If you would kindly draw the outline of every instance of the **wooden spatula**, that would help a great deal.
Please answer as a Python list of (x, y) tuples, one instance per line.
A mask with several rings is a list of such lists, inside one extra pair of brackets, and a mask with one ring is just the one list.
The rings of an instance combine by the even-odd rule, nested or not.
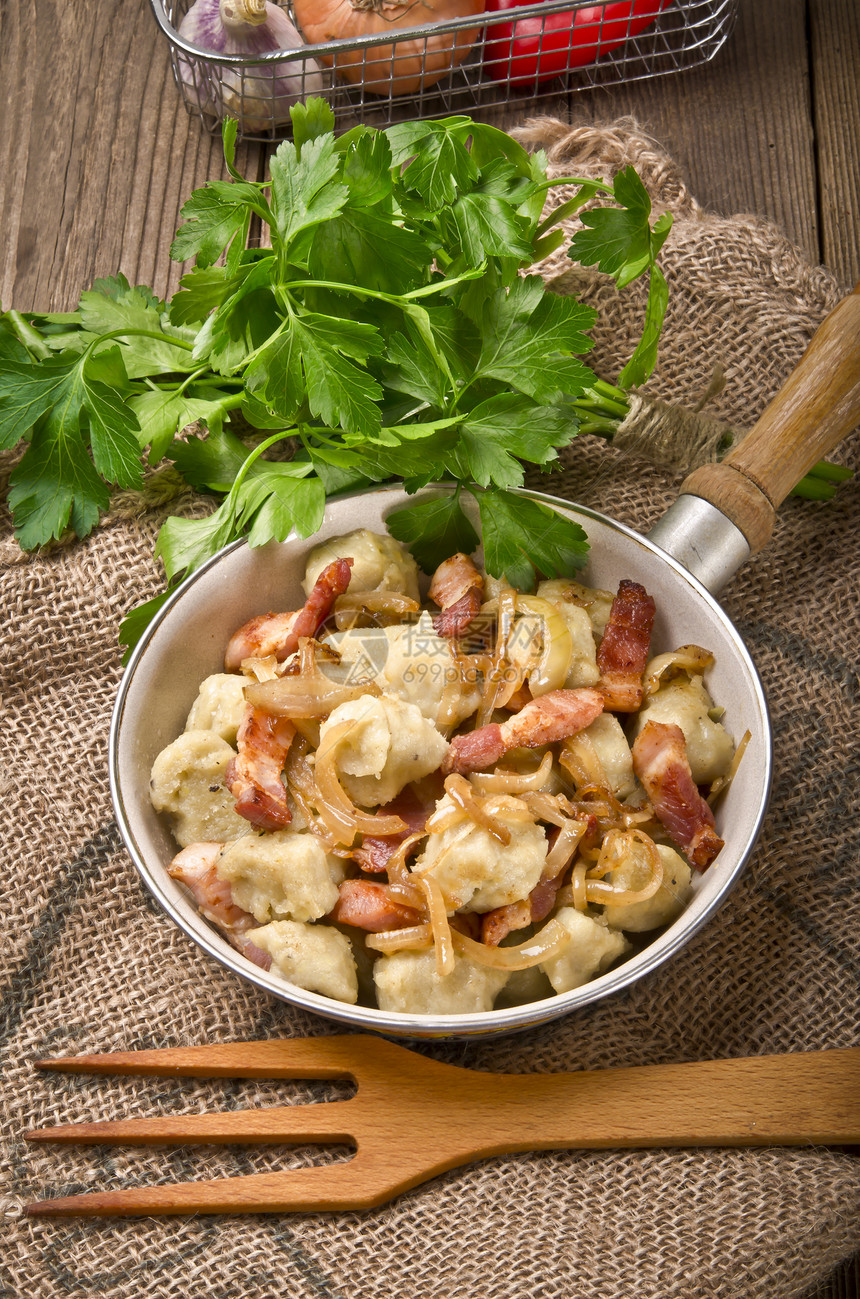
[(28, 1214), (102, 1216), (195, 1213), (311, 1211), (372, 1208), (448, 1169), (488, 1156), (543, 1149), (860, 1144), (860, 1048), (558, 1074), (492, 1074), (446, 1065), (372, 1035), (343, 1035), (319, 1038), (252, 1042), (36, 1061), (38, 1068), (70, 1072), (175, 1076), (353, 1080), (359, 1087), (352, 1099), (317, 1104), (68, 1125), (28, 1132), (30, 1141), (148, 1145), (198, 1143), (348, 1143), (357, 1150), (350, 1162), (224, 1179), (110, 1191), (47, 1200), (28, 1206)]

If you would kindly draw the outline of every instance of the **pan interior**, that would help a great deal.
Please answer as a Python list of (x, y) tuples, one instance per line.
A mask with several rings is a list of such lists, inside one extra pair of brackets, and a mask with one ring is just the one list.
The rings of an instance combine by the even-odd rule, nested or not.
[(222, 669), (224, 648), (232, 632), (251, 617), (266, 611), (298, 608), (305, 598), (301, 585), (307, 552), (322, 540), (362, 527), (384, 532), (386, 515), (415, 499), (392, 487), (331, 500), (321, 529), (309, 542), (296, 538), (254, 549), (241, 542), (227, 548), (189, 579), (163, 609), (138, 646), (122, 680), (113, 718), (110, 743), (111, 787), (117, 819), (127, 847), (145, 883), (166, 911), (200, 946), (229, 968), (276, 996), (345, 1023), (412, 1038), (478, 1035), (516, 1030), (548, 1020), (622, 988), (666, 960), (689, 940), (721, 903), (746, 862), (763, 819), (770, 785), (771, 748), (766, 706), (759, 679), (742, 640), (713, 598), (681, 567), (645, 539), (601, 516), (550, 497), (530, 494), (577, 519), (588, 534), (591, 549), (588, 567), (575, 576), (587, 585), (614, 591), (623, 577), (643, 583), (655, 600), (657, 608), (652, 653), (696, 642), (716, 656), (706, 680), (713, 699), (725, 708), (724, 723), (737, 742), (747, 730), (751, 737), (737, 776), (717, 811), (717, 827), (726, 844), (714, 864), (703, 874), (694, 873), (694, 897), (677, 921), (626, 962), (579, 989), (537, 1003), (483, 1014), (439, 1017), (394, 1014), (342, 1004), (292, 986), (246, 961), (200, 915), (165, 869), (177, 848), (149, 800), (149, 776), (155, 756), (182, 731), (202, 678)]

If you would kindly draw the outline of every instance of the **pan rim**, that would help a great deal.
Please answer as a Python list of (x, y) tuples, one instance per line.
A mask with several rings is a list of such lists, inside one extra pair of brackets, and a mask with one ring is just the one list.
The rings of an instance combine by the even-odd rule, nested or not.
[[(571, 1013), (624, 990), (667, 963), (707, 924), (724, 902), (747, 865), (766, 816), (773, 779), (773, 746), (767, 702), (758, 671), (738, 631), (712, 594), (683, 565), (646, 536), (604, 514), (547, 493), (521, 488), (517, 492), (565, 514), (587, 518), (620, 534), (650, 552), (696, 593), (729, 636), (743, 665), (760, 714), (765, 744), (762, 792), (757, 811), (737, 857), (710, 901), (692, 918), (685, 912), (657, 938), (618, 966), (569, 992), (509, 1008), (447, 1016), (382, 1011), (375, 1007), (345, 1004), (292, 985), (248, 962), (191, 907), (180, 902), (163, 863), (152, 866), (133, 829), (122, 779), (123, 753), (123, 725), (137, 673), (153, 641), (184, 596), (228, 556), (248, 546), (245, 538), (227, 544), (180, 584), (156, 614), (133, 651), (121, 679), (111, 719), (108, 749), (109, 784), (115, 815), (123, 842), (145, 887), (171, 919), (193, 942), (220, 964), (273, 997), (338, 1023), (413, 1040), (478, 1037), (523, 1031)], [(405, 498), (402, 485), (384, 484), (378, 487), (347, 492), (328, 499), (327, 506), (361, 497), (390, 495)], [(301, 538), (293, 531), (280, 546), (311, 543), (314, 538)], [(434, 484), (419, 495), (446, 490), (446, 484)]]

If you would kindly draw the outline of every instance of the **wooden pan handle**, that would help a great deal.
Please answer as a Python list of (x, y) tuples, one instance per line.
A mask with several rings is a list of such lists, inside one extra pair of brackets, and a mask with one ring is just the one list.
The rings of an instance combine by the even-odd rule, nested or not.
[(753, 553), (763, 548), (772, 534), (776, 508), (813, 465), (828, 454), (860, 421), (860, 283), (822, 322), (792, 374), (747, 435), (722, 462), (701, 466), (686, 477), (680, 492), (706, 499), (726, 515), (745, 536)]

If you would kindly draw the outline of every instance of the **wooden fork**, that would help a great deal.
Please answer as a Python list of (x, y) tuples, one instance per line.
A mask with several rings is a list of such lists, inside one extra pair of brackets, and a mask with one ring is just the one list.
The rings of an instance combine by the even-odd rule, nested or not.
[(352, 1080), (359, 1085), (354, 1098), (326, 1103), (61, 1126), (28, 1132), (30, 1141), (148, 1145), (175, 1143), (348, 1143), (357, 1150), (350, 1162), (223, 1179), (91, 1193), (38, 1202), (27, 1207), (28, 1215), (130, 1216), (154, 1214), (352, 1210), (372, 1208), (444, 1171), (484, 1157), (530, 1150), (577, 1148), (618, 1148), (860, 1144), (860, 1048), (558, 1074), (489, 1074), (444, 1064), (371, 1035), (341, 1035), (309, 1039), (275, 1040), (35, 1061), (38, 1068), (68, 1072), (173, 1076)]

